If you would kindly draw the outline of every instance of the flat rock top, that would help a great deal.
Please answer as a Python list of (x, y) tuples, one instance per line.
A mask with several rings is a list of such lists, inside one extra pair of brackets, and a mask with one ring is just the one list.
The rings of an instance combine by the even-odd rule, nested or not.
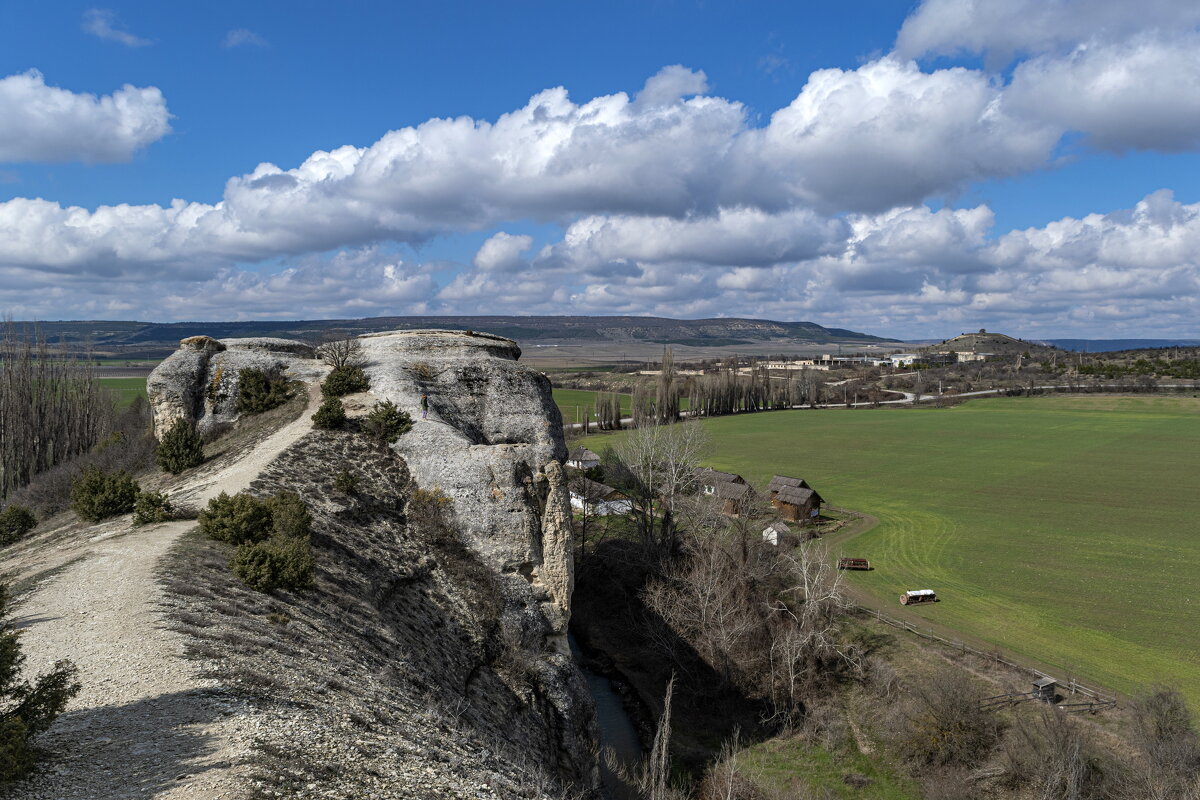
[(261, 350), (286, 353), (312, 358), (314, 350), (313, 346), (301, 341), (289, 339), (269, 337), (251, 337), (249, 338), (230, 338), (220, 340), (227, 350)]
[[(482, 349), (493, 355), (516, 360), (522, 355), (519, 345), (513, 340), (490, 333), (472, 331), (431, 329), (429, 330), (403, 330), (365, 334), (357, 338), (378, 347), (394, 346), (398, 351), (418, 352), (423, 351), (452, 351), (456, 349)], [(451, 353), (443, 352), (446, 356)]]

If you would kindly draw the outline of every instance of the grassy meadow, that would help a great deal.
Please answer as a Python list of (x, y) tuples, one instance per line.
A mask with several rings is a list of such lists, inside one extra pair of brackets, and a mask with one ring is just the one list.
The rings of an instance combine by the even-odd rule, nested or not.
[(123, 408), (129, 406), (137, 396), (145, 396), (146, 390), (146, 377), (109, 378), (103, 377), (98, 379), (101, 386), (113, 392), (116, 397), (116, 403)]
[[(553, 388), (553, 398), (562, 413), (564, 424), (570, 424), (582, 421), (582, 416), (577, 416), (585, 413), (585, 406), (594, 408), (597, 396), (602, 393), (597, 391), (557, 388)], [(632, 395), (620, 393), (621, 411), (623, 417), (632, 416)], [(680, 408), (685, 411), (689, 406), (689, 398), (680, 398)]]
[[(831, 503), (875, 515), (880, 524), (842, 546), (843, 554), (871, 558), (875, 571), (847, 574), (848, 580), (893, 608), (905, 589), (933, 588), (943, 601), (910, 612), (1037, 661), (1062, 680), (1071, 676), (1128, 694), (1158, 683), (1176, 686), (1200, 709), (1200, 400), (1188, 397), (1058, 396), (978, 400), (950, 409), (787, 411), (705, 420), (715, 446), (709, 465), (739, 473), (761, 488), (775, 472), (806, 478)], [(604, 436), (588, 439), (594, 449), (604, 444)]]

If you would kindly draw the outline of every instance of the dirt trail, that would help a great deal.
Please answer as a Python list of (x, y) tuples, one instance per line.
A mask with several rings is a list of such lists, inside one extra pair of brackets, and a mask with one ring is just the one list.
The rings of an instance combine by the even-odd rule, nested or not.
[[(83, 690), (39, 743), (50, 751), (43, 770), (13, 791), (16, 798), (107, 799), (152, 797), (195, 800), (239, 797), (236, 765), (248, 751), (247, 715), (241, 704), (222, 695), (214, 681), (198, 677), (195, 665), (184, 659), (185, 636), (167, 629), (160, 609), (165, 595), (156, 577), (160, 559), (194, 521), (180, 521), (133, 530), (127, 518), (120, 525), (98, 524), (83, 557), (31, 593), (20, 606), (23, 646), (30, 672), (41, 672), (58, 659), (69, 658), (79, 667)], [(244, 490), (273, 459), (311, 430), (311, 412), (319, 398), (319, 387), (310, 384), (308, 408), (301, 415), (234, 460), (171, 491), (171, 496), (199, 506), (223, 491), (233, 493)]]

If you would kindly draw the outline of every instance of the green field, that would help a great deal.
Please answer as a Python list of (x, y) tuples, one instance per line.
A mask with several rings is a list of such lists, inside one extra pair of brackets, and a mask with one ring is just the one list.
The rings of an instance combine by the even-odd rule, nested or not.
[(128, 406), (136, 396), (145, 396), (146, 390), (146, 377), (133, 377), (131, 378), (99, 378), (101, 386), (112, 391), (116, 394), (118, 405), (122, 407)]
[[(553, 397), (562, 414), (564, 423), (569, 425), (583, 420), (581, 415), (585, 413), (585, 407), (594, 407), (599, 391), (553, 388)], [(632, 416), (632, 395), (626, 394), (621, 394), (621, 412), (623, 417)], [(680, 410), (686, 410), (689, 406), (689, 398), (680, 398)]]
[[(570, 424), (582, 421), (582, 416), (585, 412), (585, 407), (594, 407), (598, 391), (553, 388), (553, 399), (560, 410), (565, 424)], [(632, 395), (620, 395), (622, 416), (629, 416), (632, 412)]]
[(911, 609), (913, 613), (1042, 663), (1060, 678), (1074, 677), (1127, 693), (1156, 684), (1176, 685), (1200, 710), (1200, 399), (1167, 397), (1066, 396), (978, 400), (952, 409), (777, 412), (706, 420), (715, 447), (710, 466), (739, 473), (760, 487), (776, 472), (805, 478), (831, 503), (875, 515), (881, 524), (843, 546), (846, 554), (871, 558), (876, 570), (848, 575), (848, 579), (894, 608), (903, 589), (933, 588), (943, 602)]

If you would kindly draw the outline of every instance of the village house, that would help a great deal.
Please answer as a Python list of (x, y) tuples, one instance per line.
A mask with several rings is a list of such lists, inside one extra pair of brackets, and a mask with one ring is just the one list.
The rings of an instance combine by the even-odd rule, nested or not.
[(694, 473), (694, 478), (697, 485), (697, 491), (700, 496), (714, 497), (720, 501), (722, 512), (730, 516), (742, 516), (748, 512), (755, 496), (754, 491), (740, 475), (732, 474), (706, 468), (697, 468)]
[(601, 461), (600, 457), (588, 448), (579, 446), (570, 451), (566, 462), (566, 466), (582, 470), (590, 469), (600, 465)]
[(739, 475), (723, 472), (707, 468), (697, 468), (694, 472), (694, 478), (699, 489), (699, 493), (705, 495), (716, 495), (718, 485), (727, 484), (738, 484), (745, 485), (746, 481)]
[(615, 488), (580, 476), (570, 480), (570, 503), (574, 509), (598, 516), (604, 516), (627, 513), (632, 510), (632, 500)]
[(805, 480), (786, 476), (775, 475), (769, 483), (767, 488), (768, 492), (768, 499), (773, 500), (781, 489), (788, 488), (800, 488), (807, 489), (811, 488)]

